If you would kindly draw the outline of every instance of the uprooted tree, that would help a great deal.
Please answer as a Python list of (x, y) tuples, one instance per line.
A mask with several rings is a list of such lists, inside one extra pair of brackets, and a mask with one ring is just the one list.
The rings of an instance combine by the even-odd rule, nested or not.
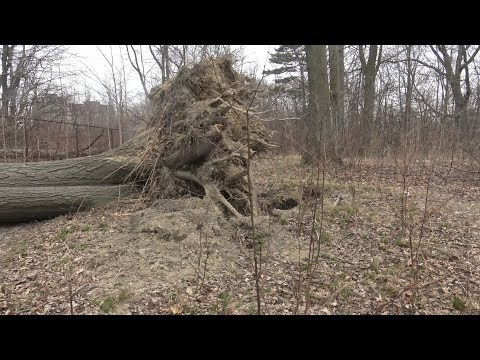
[[(248, 107), (258, 88), (245, 77), (233, 71), (230, 59), (205, 60), (190, 69), (184, 67), (176, 77), (150, 91), (150, 99), (156, 108), (154, 114), (135, 138), (120, 147), (99, 155), (66, 160), (25, 164), (0, 164), (0, 224), (49, 218), (72, 211), (101, 205), (120, 197), (135, 195), (153, 199), (192, 196), (205, 198), (220, 206), (231, 216), (239, 218), (256, 209), (255, 199), (250, 205), (247, 178), (247, 157), (273, 146), (269, 142), (270, 135), (259, 117)], [(247, 115), (249, 120), (250, 144), (247, 143)]]

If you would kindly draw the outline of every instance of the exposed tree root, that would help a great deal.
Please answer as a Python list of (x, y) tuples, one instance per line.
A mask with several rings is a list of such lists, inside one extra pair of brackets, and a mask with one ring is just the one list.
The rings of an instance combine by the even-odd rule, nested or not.
[[(13, 187), (21, 199), (22, 187), (38, 187), (39, 194), (48, 187), (58, 186), (60, 190), (52, 201), (42, 200), (42, 196), (25, 198), (25, 216), (10, 216), (15, 210), (7, 211), (12, 222), (41, 217), (42, 211), (55, 216), (57, 212), (48, 210), (64, 197), (66, 203), (57, 214), (70, 211), (69, 203), (76, 206), (82, 194), (77, 191), (72, 192), (73, 187), (96, 195), (95, 191), (85, 186), (108, 186), (129, 183), (143, 187), (141, 194), (144, 199), (154, 201), (158, 199), (187, 196), (207, 197), (223, 207), (234, 218), (242, 222), (250, 212), (256, 213), (257, 208), (254, 193), (250, 197), (247, 176), (247, 159), (272, 146), (269, 142), (270, 133), (256, 115), (251, 118), (248, 127), (249, 139), (247, 143), (247, 108), (244, 104), (251, 103), (253, 84), (233, 70), (231, 61), (227, 59), (208, 60), (195, 65), (192, 69), (183, 68), (174, 79), (152, 90), (150, 97), (156, 108), (154, 115), (138, 135), (130, 141), (117, 148), (96, 156), (53, 162), (1, 165), (0, 190)], [(2, 206), (6, 209), (14, 209), (15, 199), (4, 192)], [(114, 196), (106, 197), (97, 197), (107, 201)], [(200, 194), (195, 193), (198, 188), (204, 189)], [(91, 206), (98, 204), (91, 200)]]

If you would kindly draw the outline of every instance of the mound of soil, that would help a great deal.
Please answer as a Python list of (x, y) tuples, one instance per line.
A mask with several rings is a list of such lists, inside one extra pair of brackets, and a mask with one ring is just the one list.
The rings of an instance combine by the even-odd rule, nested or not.
[(226, 213), (240, 218), (256, 208), (255, 201), (252, 208), (248, 200), (247, 161), (248, 156), (253, 157), (255, 153), (264, 151), (273, 145), (269, 144), (270, 134), (260, 119), (249, 107), (255, 97), (258, 87), (233, 70), (231, 61), (225, 58), (205, 60), (190, 69), (184, 67), (176, 77), (160, 86), (153, 88), (149, 96), (155, 107), (155, 111), (147, 127), (148, 139), (146, 148), (139, 156), (144, 167), (138, 171), (146, 181), (145, 194), (152, 198), (174, 198), (194, 196), (211, 200), (216, 204), (221, 204)]

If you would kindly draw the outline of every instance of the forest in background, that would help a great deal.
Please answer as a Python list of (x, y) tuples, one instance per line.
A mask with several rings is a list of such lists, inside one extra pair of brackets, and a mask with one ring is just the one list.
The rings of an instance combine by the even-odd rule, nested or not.
[[(275, 130), (277, 140), (283, 144), (282, 151), (302, 151), (308, 134), (317, 134), (307, 141), (317, 148), (318, 140), (338, 155), (395, 153), (402, 144), (423, 153), (431, 151), (466, 151), (473, 154), (479, 131), (478, 123), (480, 100), (478, 45), (332, 45), (326, 46), (282, 45), (272, 50), (267, 64), (245, 65), (243, 49), (225, 45), (164, 45), (120, 46), (101, 53), (105, 61), (106, 73), (84, 66), (74, 68), (65, 65), (72, 56), (67, 46), (37, 45), (2, 45), (1, 102), (0, 147), (4, 160), (31, 161), (80, 156), (88, 154), (92, 143), (103, 130), (101, 137), (103, 145), (97, 152), (122, 144), (150, 114), (148, 95), (153, 86), (168, 81), (183, 66), (190, 67), (199, 61), (210, 57), (229, 56), (234, 59), (234, 68), (254, 78), (259, 69), (267, 68), (263, 82), (268, 88), (257, 98), (269, 127)], [(71, 104), (89, 102), (93, 100), (109, 107), (110, 113), (95, 121), (89, 116), (72, 113)], [(143, 94), (136, 93), (130, 88), (133, 81), (142, 87)], [(82, 77), (95, 80), (96, 87), (87, 86)], [(136, 78), (127, 81), (129, 74)]]

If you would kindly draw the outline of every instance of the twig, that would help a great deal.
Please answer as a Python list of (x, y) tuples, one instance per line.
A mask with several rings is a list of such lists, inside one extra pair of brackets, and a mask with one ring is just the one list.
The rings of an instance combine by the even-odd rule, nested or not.
[(207, 265), (208, 259), (210, 254), (208, 244), (208, 237), (205, 233), (205, 243), (206, 249), (205, 247), (206, 254), (203, 269), (203, 273), (201, 282), (200, 287), (200, 291), (202, 288), (206, 277)]
[[(250, 206), (250, 217), (252, 232), (253, 246), (254, 258), (255, 276), (255, 280), (257, 303), (257, 314), (260, 315), (261, 313), (260, 284), (260, 274), (258, 268), (257, 249), (257, 245), (255, 233), (254, 207), (253, 196), (253, 190), (251, 172), (251, 159), (252, 155), (251, 152), (247, 150), (247, 171), (248, 191), (248, 195)], [(246, 120), (247, 140), (248, 150), (250, 149), (251, 144), (250, 123), (250, 119), (249, 112), (252, 105), (254, 101), (260, 86), (265, 74), (263, 74), (262, 77), (258, 83), (246, 112)], [(261, 248), (260, 250), (260, 262), (261, 260)]]
[(325, 300), (321, 306), (322, 307), (323, 307), (328, 304), (331, 300), (333, 300), (346, 288), (350, 286), (349, 282), (341, 287), (333, 293)]
[(263, 122), (281, 121), (285, 121), (300, 120), (309, 115), (309, 113), (307, 113), (299, 117), (292, 117), (280, 118), (266, 119), (262, 119)]
[(81, 153), (82, 151), (82, 153), (91, 148), (102, 136), (105, 130), (105, 128), (103, 128), (101, 132), (88, 146), (83, 149), (80, 150)]

